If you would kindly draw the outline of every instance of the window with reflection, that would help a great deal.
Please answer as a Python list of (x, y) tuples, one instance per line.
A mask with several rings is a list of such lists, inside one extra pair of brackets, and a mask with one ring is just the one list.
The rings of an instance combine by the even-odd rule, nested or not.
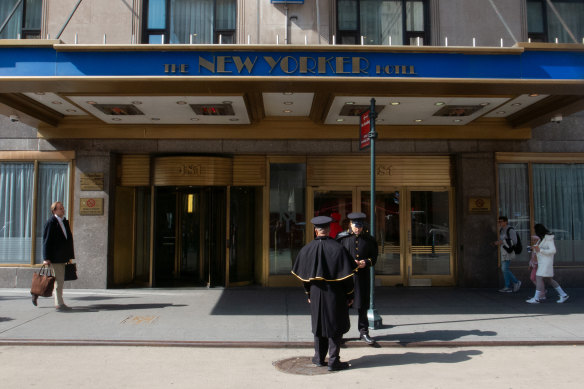
[(208, 44), (219, 43), (228, 44), (235, 43), (235, 37), (237, 6), (237, 0), (144, 0), (143, 9), (144, 20), (143, 43), (160, 44), (164, 43), (177, 44)]
[(338, 233), (348, 230), (350, 222), (346, 215), (352, 212), (352, 192), (348, 191), (315, 191), (314, 196), (314, 216), (330, 216), (333, 220), (330, 225), (330, 231), (329, 236), (335, 239)]
[(557, 38), (558, 43), (581, 43), (584, 38), (584, 25), (581, 20), (584, 20), (584, 1), (580, 0), (527, 0), (527, 20), (528, 36), (532, 42), (555, 42)]
[[(584, 261), (581, 254), (584, 249), (584, 164), (538, 163), (502, 163), (498, 165), (499, 183), (499, 215), (509, 216), (509, 225), (514, 227), (519, 234), (524, 247), (531, 243), (531, 231), (534, 225), (540, 223), (553, 233), (557, 251), (554, 258), (554, 263), (562, 263), (566, 265), (575, 265)], [(519, 260), (526, 263), (529, 259), (529, 253), (524, 249), (518, 256)], [(530, 168), (532, 173), (533, 202), (530, 204), (529, 173)], [(533, 222), (528, 216), (533, 212)]]
[(42, 0), (2, 0), (0, 3), (0, 27), (4, 27), (0, 32), (0, 39), (41, 39), (41, 33)]
[[(0, 162), (0, 227), (0, 264), (38, 264), (42, 262), (42, 236), (44, 224), (52, 214), (49, 206), (56, 201), (62, 202), (66, 212), (65, 216), (69, 219), (70, 211), (68, 202), (69, 196), (69, 162), (39, 162), (27, 161), (25, 162)], [(32, 252), (33, 240), (36, 244), (36, 251)], [(36, 228), (33, 228), (33, 220), (36, 224)], [(35, 197), (35, 180), (37, 183)]]
[(450, 268), (451, 248), (450, 239), (449, 192), (421, 191), (412, 191), (410, 195), (411, 207), (411, 238), (412, 264), (411, 275), (447, 275), (451, 273)]
[[(375, 235), (378, 245), (378, 257), (375, 269), (375, 274), (386, 275), (400, 275), (400, 255), (401, 250), (400, 245), (400, 191), (394, 192), (376, 192), (375, 197)], [(370, 192), (362, 192), (361, 211), (367, 215), (367, 221), (370, 221)]]
[[(524, 246), (528, 245), (530, 241), (529, 187), (528, 176), (528, 164), (499, 164), (498, 168), (499, 180), (499, 215), (508, 217), (510, 226), (514, 227), (520, 238)], [(527, 250), (523, 250), (522, 253), (517, 256), (516, 261), (522, 261), (526, 263), (530, 260)]]
[(361, 44), (361, 36), (364, 45), (418, 45), (429, 44), (428, 0), (337, 0), (337, 25), (338, 43), (343, 44)]
[(305, 208), (306, 176), (306, 165), (302, 163), (272, 163), (270, 167), (270, 187), (269, 214), (270, 246), (269, 250), (270, 274), (275, 275), (289, 275), (299, 250), (305, 245), (305, 231), (306, 227)]
[(533, 175), (534, 223), (540, 223), (546, 226), (553, 234), (557, 251), (554, 258), (555, 263), (575, 264), (583, 262), (582, 253), (584, 249), (584, 164), (537, 164), (533, 163)]

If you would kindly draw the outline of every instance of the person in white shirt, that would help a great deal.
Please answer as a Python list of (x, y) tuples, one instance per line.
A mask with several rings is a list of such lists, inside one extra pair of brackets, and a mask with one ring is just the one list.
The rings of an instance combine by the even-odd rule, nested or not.
[(546, 299), (545, 283), (549, 282), (557, 292), (559, 296), (557, 303), (563, 303), (570, 297), (553, 278), (554, 273), (553, 268), (554, 257), (556, 250), (554, 240), (554, 236), (543, 224), (537, 224), (534, 226), (535, 234), (541, 239), (536, 245), (532, 246), (532, 250), (536, 253), (538, 266), (536, 274), (536, 287), (535, 296), (525, 301), (534, 305)]

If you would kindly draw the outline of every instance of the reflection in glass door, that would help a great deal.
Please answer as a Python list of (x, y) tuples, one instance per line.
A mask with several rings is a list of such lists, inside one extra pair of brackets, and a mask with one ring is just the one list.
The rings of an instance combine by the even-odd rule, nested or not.
[(226, 189), (222, 187), (203, 187), (201, 188), (157, 188), (155, 204), (154, 285), (158, 287), (163, 286), (225, 286), (225, 253)]
[[(378, 243), (378, 258), (375, 268), (376, 280), (383, 285), (406, 285), (413, 286), (454, 285), (454, 254), (452, 241), (453, 231), (452, 221), (453, 215), (452, 205), (453, 197), (451, 189), (411, 189), (407, 187), (384, 188), (375, 192), (375, 238)], [(353, 190), (327, 190), (320, 188), (310, 188), (309, 193), (313, 200), (313, 215), (329, 215), (336, 213), (341, 213), (341, 224), (345, 223), (343, 231), (350, 227), (346, 218), (347, 213), (360, 211), (366, 214), (366, 227), (370, 232), (370, 191), (357, 188)], [(358, 207), (353, 207), (353, 199), (357, 199)]]
[[(383, 280), (383, 284), (390, 285), (402, 284), (411, 286), (450, 285), (454, 284), (453, 267), (453, 246), (451, 242), (452, 231), (451, 190), (411, 190), (403, 187), (401, 190), (383, 190), (376, 192), (375, 209), (375, 237), (379, 246), (379, 254), (375, 272)], [(367, 215), (367, 221), (370, 217), (370, 191), (361, 191), (361, 211)]]
[[(383, 191), (375, 193), (375, 237), (378, 243), (378, 258), (375, 270), (376, 275), (395, 276), (401, 275), (402, 252), (401, 235), (400, 212), (400, 191)], [(361, 193), (361, 211), (367, 215), (368, 223), (370, 219), (370, 191), (365, 191)], [(397, 283), (402, 283), (398, 279)]]
[(432, 283), (453, 281), (452, 260), (453, 256), (451, 240), (452, 232), (450, 197), (450, 191), (412, 190), (409, 194), (409, 236), (408, 240), (409, 246), (408, 275), (411, 283), (413, 279), (430, 279)]
[(352, 212), (352, 191), (340, 191), (314, 190), (314, 216), (328, 216), (334, 219), (330, 226), (330, 236), (335, 238), (338, 233), (342, 231), (346, 231), (349, 227), (349, 220), (346, 216)]

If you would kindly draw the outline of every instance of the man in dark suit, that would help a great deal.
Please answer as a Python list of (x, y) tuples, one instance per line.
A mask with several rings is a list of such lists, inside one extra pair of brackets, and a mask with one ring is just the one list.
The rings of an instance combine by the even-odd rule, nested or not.
[[(63, 290), (65, 274), (65, 264), (75, 257), (74, 252), (73, 238), (69, 224), (65, 216), (65, 210), (63, 204), (57, 201), (52, 204), (50, 208), (52, 215), (45, 224), (43, 234), (42, 254), (44, 260), (44, 264), (53, 266), (55, 274), (55, 308), (60, 311), (71, 309), (64, 303), (63, 296)], [(32, 300), (33, 304), (37, 305), (38, 296), (33, 295)]]
[(342, 246), (329, 236), (329, 225), (333, 218), (326, 216), (319, 216), (311, 220), (315, 227), (316, 236), (314, 240), (303, 247), (300, 251), (293, 266), (292, 273), (303, 282), (308, 301), (310, 305), (315, 354), (312, 361), (316, 366), (324, 366), (327, 349), (329, 354), (328, 369), (332, 371), (345, 369), (349, 367), (349, 363), (340, 361), (340, 350), (342, 335), (348, 331), (350, 327), (348, 308), (353, 303), (353, 276), (356, 266)]
[(368, 322), (368, 318), (367, 314), (370, 303), (370, 268), (376, 264), (378, 253), (378, 246), (376, 240), (364, 228), (366, 214), (359, 212), (355, 212), (347, 215), (351, 222), (350, 230), (337, 235), (337, 239), (348, 251), (353, 258), (358, 267), (355, 276), (355, 300), (353, 305), (358, 311), (358, 328), (361, 339), (370, 345), (374, 345), (375, 341), (369, 336)]

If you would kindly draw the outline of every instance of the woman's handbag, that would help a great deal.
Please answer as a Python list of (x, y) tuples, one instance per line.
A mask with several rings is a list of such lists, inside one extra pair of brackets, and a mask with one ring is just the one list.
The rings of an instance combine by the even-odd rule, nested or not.
[(65, 276), (64, 280), (67, 281), (78, 280), (76, 263), (70, 262), (65, 264)]
[(38, 273), (33, 273), (32, 284), (30, 293), (33, 295), (45, 297), (51, 297), (53, 292), (55, 279), (54, 270), (49, 264), (49, 266), (43, 265)]

